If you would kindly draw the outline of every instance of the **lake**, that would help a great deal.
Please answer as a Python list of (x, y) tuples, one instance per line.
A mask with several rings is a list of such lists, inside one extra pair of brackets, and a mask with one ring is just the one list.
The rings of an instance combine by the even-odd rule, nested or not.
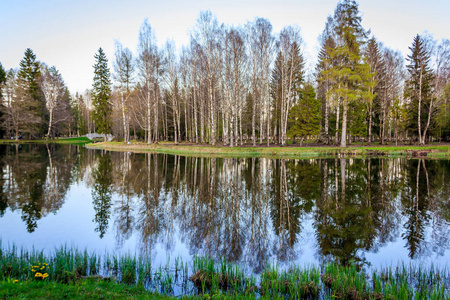
[(258, 275), (267, 262), (277, 261), (281, 266), (290, 264), (307, 265), (333, 260), (343, 263), (352, 261), (377, 267), (395, 264), (402, 262), (444, 266), (450, 263), (450, 159), (365, 158), (293, 159), (188, 157), (162, 154), (142, 154), (111, 152), (87, 149), (76, 145), (51, 145), (24, 144), (20, 145), (0, 145), (1, 192), (0, 197), (0, 239), (3, 247), (14, 244), (19, 247), (34, 248), (50, 252), (63, 245), (98, 253), (128, 253), (151, 256), (156, 265), (165, 263), (168, 257), (179, 257), (187, 261), (200, 254), (236, 262)]

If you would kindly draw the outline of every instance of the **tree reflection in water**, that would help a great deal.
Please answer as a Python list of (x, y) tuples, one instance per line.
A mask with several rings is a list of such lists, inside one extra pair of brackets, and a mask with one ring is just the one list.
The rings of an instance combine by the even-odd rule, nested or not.
[(111, 188), (113, 182), (112, 169), (112, 165), (110, 156), (106, 154), (103, 151), (99, 153), (98, 158), (97, 165), (93, 172), (93, 184), (92, 191), (93, 207), (95, 211), (95, 216), (93, 221), (96, 225), (95, 231), (99, 233), (99, 237), (102, 239), (108, 228), (108, 224), (111, 213), (111, 197), (112, 193)]
[(33, 232), (37, 227), (37, 221), (49, 213), (55, 213), (60, 209), (64, 202), (66, 194), (71, 182), (72, 175), (71, 170), (77, 158), (77, 154), (79, 150), (78, 146), (69, 145), (65, 146), (59, 145), (34, 145), (30, 144), (20, 145), (3, 145), (1, 152), (3, 154), (1, 158), (2, 180), (2, 202), (13, 210), (20, 210), (22, 214), (22, 219), (26, 225), (28, 232)]
[(95, 228), (101, 239), (108, 230), (113, 230), (118, 248), (136, 234), (141, 253), (152, 253), (158, 244), (163, 245), (167, 252), (173, 251), (177, 241), (184, 244), (191, 254), (206, 254), (217, 258), (224, 257), (228, 260), (244, 262), (258, 273), (269, 259), (274, 258), (283, 262), (300, 261), (307, 234), (313, 233), (318, 260), (336, 260), (344, 264), (350, 261), (366, 262), (366, 253), (376, 253), (388, 244), (403, 241), (411, 259), (433, 254), (442, 255), (449, 249), (450, 193), (450, 164), (448, 160), (407, 159), (402, 158), (332, 159), (308, 159), (304, 160), (249, 158), (209, 158), (176, 156), (160, 154), (144, 154), (97, 152), (72, 146), (59, 146), (25, 145), (21, 147), (9, 146), (1, 147), (2, 192), (0, 196), (0, 217), (8, 208), (21, 211), (23, 220), (30, 232), (36, 228), (38, 220), (50, 212), (57, 212), (62, 205), (71, 182), (83, 182), (91, 187)]

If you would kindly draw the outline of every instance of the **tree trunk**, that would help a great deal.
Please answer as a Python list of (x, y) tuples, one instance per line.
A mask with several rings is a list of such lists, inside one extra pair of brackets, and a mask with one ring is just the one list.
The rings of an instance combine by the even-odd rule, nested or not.
[(234, 136), (233, 138), (234, 132), (234, 116), (232, 112), (232, 114), (230, 124), (230, 135), (229, 140), (230, 144), (229, 142), (231, 148), (235, 147), (234, 146)]
[(395, 120), (394, 127), (395, 143), (396, 147), (398, 144), (398, 136), (397, 127), (397, 123)]
[(212, 146), (215, 146), (216, 144), (216, 118), (215, 113), (216, 115), (216, 109), (214, 101), (214, 93), (212, 85), (213, 83), (211, 78), (209, 85), (210, 84), (209, 90), (210, 102), (210, 114), (211, 134), (211, 138), (210, 142)]
[(124, 138), (124, 142), (127, 143), (128, 141), (127, 129), (126, 122), (125, 105), (124, 97), (123, 92), (121, 92), (121, 96), (122, 112), (123, 124)]
[(151, 81), (147, 80), (147, 144), (151, 144), (151, 103), (150, 86), (150, 82)]
[(154, 133), (153, 138), (154, 136), (154, 142), (157, 143), (159, 139), (159, 102), (158, 79), (158, 75), (157, 77), (154, 88), (155, 109), (154, 112)]
[(345, 99), (343, 102), (343, 110), (342, 127), (341, 140), (340, 147), (346, 148), (346, 139), (347, 121), (347, 113), (348, 107), (347, 102)]
[(260, 131), (260, 140), (259, 144), (262, 144), (263, 143), (264, 135), (264, 130), (263, 117), (263, 113), (261, 110), (260, 117), (259, 127)]
[(240, 144), (242, 147), (243, 143), (243, 138), (242, 123), (242, 109), (240, 109), (239, 112), (239, 122), (240, 138)]
[(46, 140), (47, 142), (51, 133), (53, 118), (53, 112), (54, 111), (50, 110), (49, 119), (48, 131), (47, 134)]
[(198, 117), (197, 106), (196, 91), (195, 86), (195, 82), (194, 80), (193, 91), (193, 105), (194, 125), (195, 143), (197, 144), (199, 143), (198, 130)]
[(325, 132), (325, 144), (328, 145), (329, 143), (329, 114), (328, 95), (328, 81), (326, 85), (327, 86), (326, 90), (325, 99), (325, 118), (324, 122)]
[(200, 130), (201, 130), (200, 134), (201, 138), (201, 142), (202, 144), (205, 143), (205, 116), (204, 101), (200, 101)]
[(177, 123), (175, 111), (173, 112), (173, 116), (174, 132), (174, 143), (177, 144), (178, 144), (177, 128), (176, 121)]
[(253, 96), (252, 111), (252, 139), (253, 147), (257, 146), (256, 145), (256, 109), (256, 94), (255, 92)]
[(19, 139), (19, 130), (18, 126), (15, 126), (15, 140), (18, 141)]
[(268, 105), (267, 103), (267, 109), (266, 107), (267, 113), (267, 118), (266, 122), (267, 128), (266, 127), (267, 139), (267, 147), (271, 146), (270, 145), (270, 138), (269, 140), (270, 132), (270, 121), (269, 123), (270, 117), (270, 110), (269, 101), (267, 101)]
[(373, 113), (372, 112), (373, 104), (372, 99), (369, 104), (369, 116), (368, 133), (368, 144), (371, 145), (372, 139), (372, 117)]
[(428, 115), (427, 123), (422, 136), (423, 141), (422, 144), (423, 146), (425, 143), (425, 142), (427, 131), (429, 127), (431, 119), (431, 117), (433, 109), (433, 99), (431, 99), (430, 106), (429, 110)]
[[(183, 91), (184, 106), (185, 116), (185, 141), (187, 141), (188, 139), (189, 128), (189, 123), (191, 123), (190, 116), (190, 115), (188, 112), (186, 94), (185, 96), (185, 91)], [(180, 141), (181, 143), (181, 113), (179, 113), (178, 116), (178, 126)], [(192, 137), (190, 133), (189, 135), (189, 141), (192, 142)]]
[(425, 144), (422, 141), (421, 122), (421, 107), (422, 97), (421, 99), (422, 93), (422, 69), (421, 69), (419, 81), (419, 97), (418, 102), (419, 100), (418, 107), (418, 128), (419, 140), (419, 144), (421, 145)]
[(339, 100), (337, 105), (336, 112), (336, 124), (335, 141), (335, 145), (339, 145), (339, 126), (340, 110), (340, 102)]

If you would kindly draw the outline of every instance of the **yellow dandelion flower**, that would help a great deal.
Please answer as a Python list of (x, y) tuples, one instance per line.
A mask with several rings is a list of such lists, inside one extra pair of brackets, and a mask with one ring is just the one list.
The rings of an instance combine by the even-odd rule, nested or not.
[(20, 281), (16, 279), (16, 281), (15, 279), (13, 283), (16, 283)]
[(43, 274), (42, 278), (44, 279), (48, 277), (49, 276), (46, 272), (45, 274)]
[(38, 272), (35, 274), (35, 277), (42, 277), (42, 273)]

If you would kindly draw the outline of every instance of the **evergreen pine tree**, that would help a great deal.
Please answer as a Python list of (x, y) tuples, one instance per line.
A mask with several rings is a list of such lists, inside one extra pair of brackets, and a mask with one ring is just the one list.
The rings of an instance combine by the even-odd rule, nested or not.
[(373, 36), (368, 42), (365, 55), (368, 65), (370, 69), (370, 73), (367, 82), (366, 89), (363, 96), (366, 102), (367, 108), (368, 135), (368, 139), (369, 145), (372, 141), (374, 109), (374, 102), (376, 98), (377, 94), (377, 88), (381, 79), (383, 63), (383, 59), (377, 42)]
[(94, 107), (93, 116), (97, 133), (101, 133), (105, 134), (105, 142), (106, 140), (106, 134), (111, 132), (112, 122), (112, 106), (110, 101), (111, 95), (111, 88), (110, 71), (107, 64), (107, 58), (102, 48), (99, 48), (98, 53), (94, 56), (96, 60), (96, 64), (94, 66), (94, 78), (92, 94), (93, 103)]
[(0, 99), (2, 99), (2, 86), (3, 84), (6, 80), (6, 72), (1, 63), (0, 61)]
[(406, 97), (409, 98), (408, 124), (410, 129), (414, 132), (418, 134), (420, 145), (425, 143), (427, 131), (430, 125), (431, 117), (433, 110), (433, 97), (432, 93), (433, 87), (433, 74), (429, 65), (430, 63), (430, 54), (426, 51), (423, 39), (418, 34), (414, 39), (412, 46), (408, 48), (411, 50), (411, 54), (406, 57), (409, 64), (407, 68), (409, 74), (409, 78), (406, 83)]
[[(4, 119), (3, 115), (4, 115), (3, 111), (4, 113), (3, 97), (2, 90), (3, 92), (3, 86), (6, 81), (6, 72), (1, 63), (0, 61), (0, 120), (2, 120)], [(0, 137), (3, 137), (5, 132), (4, 127), (0, 127)], [(1, 199), (0, 201), (0, 217), (1, 215)]]
[(81, 133), (84, 127), (83, 120), (83, 116), (80, 107), (78, 103), (78, 97), (83, 97), (76, 93), (75, 96), (70, 98), (70, 108), (73, 119), (71, 123), (71, 127), (72, 135), (80, 136)]
[(302, 143), (305, 136), (318, 135), (320, 131), (320, 124), (321, 120), (320, 109), (321, 104), (319, 99), (316, 98), (316, 94), (314, 88), (311, 84), (307, 84), (299, 93), (300, 98), (299, 102), (292, 107), (289, 112), (289, 117), (288, 126), (289, 124), (288, 136), (294, 138), (299, 135), (300, 139), (300, 147)]
[(20, 67), (18, 75), (20, 79), (24, 85), (26, 90), (30, 95), (34, 99), (37, 101), (40, 100), (40, 96), (39, 89), (38, 79), (41, 74), (40, 65), (38, 61), (36, 60), (36, 56), (30, 48), (27, 48), (25, 52), (24, 57), (20, 62)]
[(333, 49), (335, 49), (336, 45), (330, 31), (330, 27), (332, 23), (332, 19), (333, 18), (329, 17), (325, 30), (321, 37), (321, 48), (319, 52), (317, 66), (316, 65), (317, 95), (318, 99), (320, 99), (321, 103), (322, 120), (323, 120), (321, 128), (321, 135), (323, 136), (325, 144), (329, 144), (329, 128), (330, 102), (329, 91), (332, 85), (329, 71), (333, 64), (331, 57), (331, 53)]
[(22, 132), (29, 134), (30, 139), (37, 134), (42, 134), (45, 130), (42, 120), (45, 110), (45, 104), (41, 96), (39, 85), (39, 78), (41, 74), (40, 63), (36, 60), (36, 56), (30, 48), (27, 48), (25, 52), (24, 57), (20, 62), (20, 66), (18, 74), (18, 86), (16, 90), (16, 94), (18, 98), (18, 101), (22, 102), (25, 111), (21, 114)]
[(362, 27), (360, 23), (362, 18), (359, 15), (358, 4), (353, 0), (345, 0), (339, 3), (335, 11), (334, 19), (335, 21), (334, 30), (337, 36), (336, 48), (331, 50), (330, 56), (333, 61), (333, 65), (328, 72), (331, 79), (334, 83), (329, 92), (334, 98), (339, 99), (342, 104), (343, 109), (342, 116), (342, 128), (340, 146), (346, 148), (348, 117), (348, 111), (350, 103), (361, 99), (362, 94), (365, 83), (369, 76), (369, 69), (366, 63), (362, 60), (361, 46), (365, 41), (367, 34)]

